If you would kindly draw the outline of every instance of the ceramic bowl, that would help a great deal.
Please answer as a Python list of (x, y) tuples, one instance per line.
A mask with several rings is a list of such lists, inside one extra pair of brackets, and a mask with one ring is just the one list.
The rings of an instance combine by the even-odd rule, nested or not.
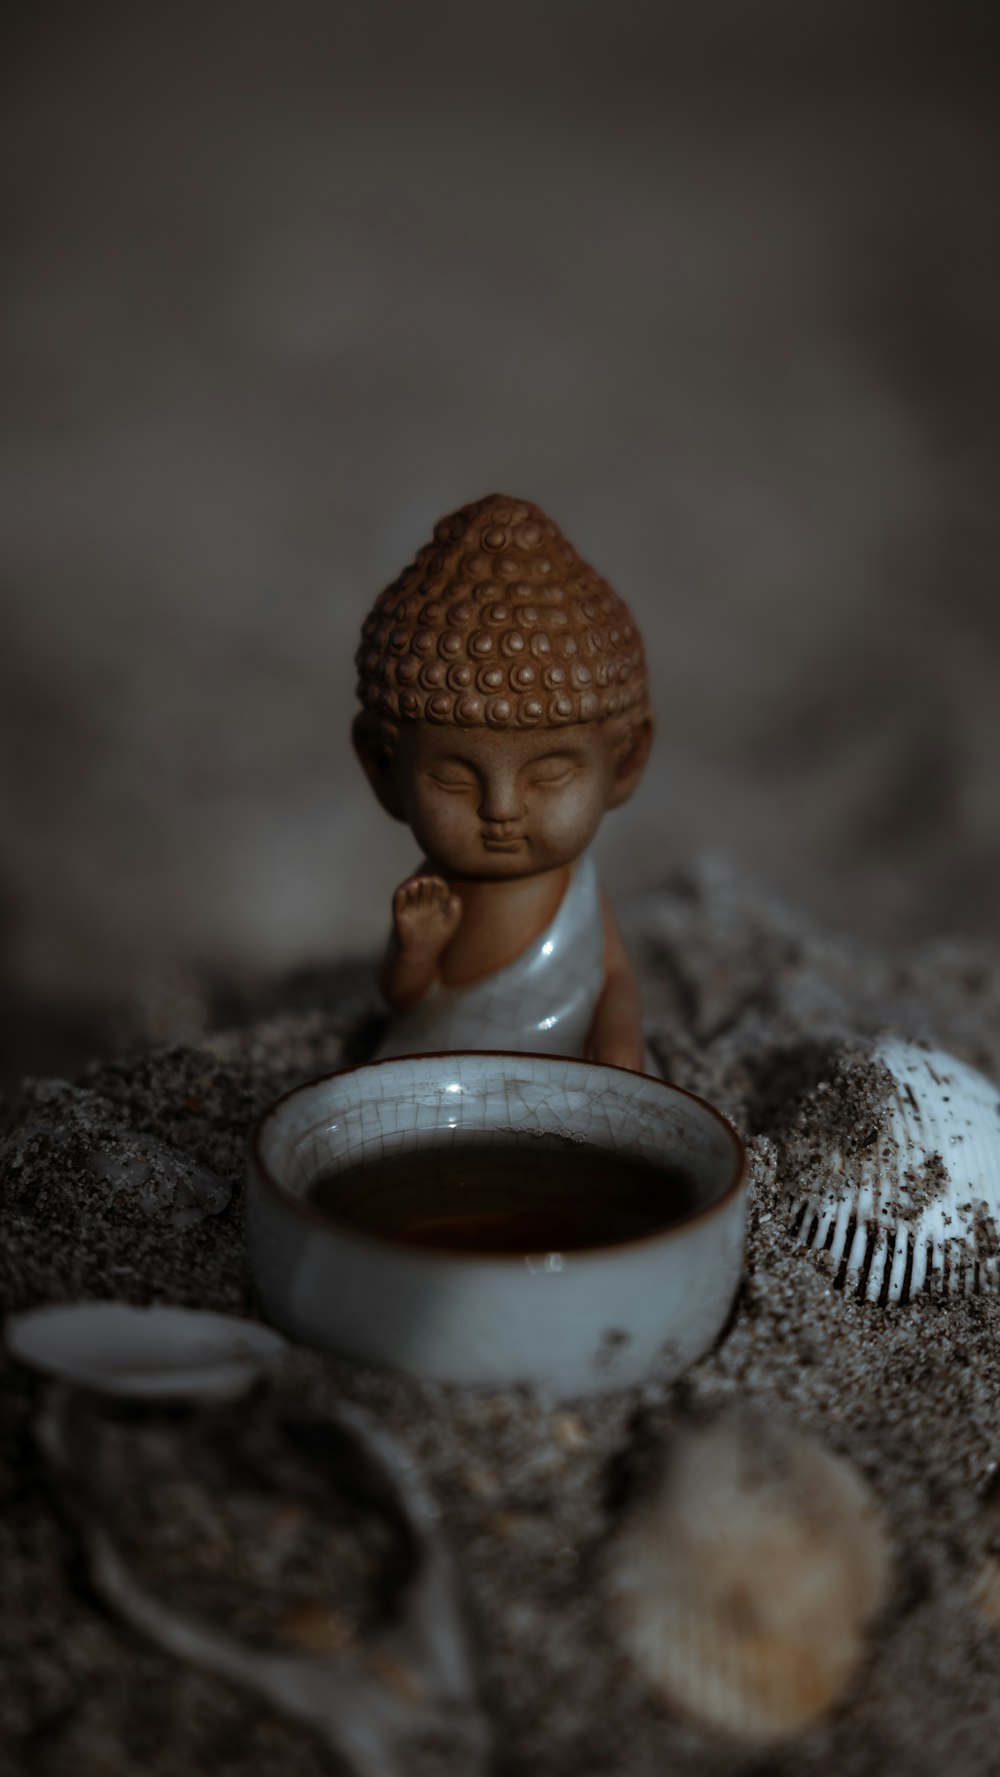
[[(680, 1373), (711, 1344), (725, 1321), (740, 1273), (745, 1213), (745, 1153), (740, 1139), (722, 1116), (703, 1100), (656, 1078), (577, 1060), (518, 1054), (462, 1053), (396, 1058), (332, 1074), (289, 1092), (262, 1117), (251, 1139), (248, 1183), (248, 1232), (251, 1266), (265, 1313), (296, 1338), (346, 1357), (440, 1381), (474, 1385), (531, 1384), (564, 1397), (601, 1392), (635, 1383), (654, 1371), (665, 1381)], [(437, 1146), (454, 1132), (492, 1142), (528, 1132), (583, 1140), (615, 1160), (624, 1155), (686, 1170), (692, 1193), (686, 1214), (627, 1244), (537, 1254), (474, 1254), (412, 1246), (341, 1223), (307, 1201), (320, 1177), (327, 1192), (338, 1168)], [(664, 1215), (669, 1217), (669, 1184), (664, 1173)]]

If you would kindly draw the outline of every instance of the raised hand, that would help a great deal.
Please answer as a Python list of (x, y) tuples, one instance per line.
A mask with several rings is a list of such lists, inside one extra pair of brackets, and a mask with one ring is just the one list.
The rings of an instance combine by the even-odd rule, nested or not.
[(437, 959), (457, 929), (462, 917), (462, 906), (459, 897), (451, 892), (443, 878), (431, 875), (417, 875), (408, 879), (396, 890), (393, 900), (393, 918), (395, 935), (401, 953), (408, 958)]

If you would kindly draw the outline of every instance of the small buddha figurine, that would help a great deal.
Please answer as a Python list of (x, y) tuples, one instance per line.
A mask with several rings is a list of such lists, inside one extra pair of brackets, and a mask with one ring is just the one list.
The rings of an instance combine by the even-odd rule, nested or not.
[(601, 577), (580, 559), (554, 523), (531, 503), (493, 494), (441, 520), (413, 563), (383, 592), (366, 621), (357, 658), (360, 713), (352, 729), (356, 752), (383, 807), (411, 827), (424, 859), (394, 893), (392, 933), (379, 979), (394, 1017), (379, 1056), (475, 1049), (553, 1052), (641, 1070), (645, 1065), (638, 985), (588, 848), (605, 814), (632, 796), (647, 762), (653, 734), (642, 640), (626, 606)]

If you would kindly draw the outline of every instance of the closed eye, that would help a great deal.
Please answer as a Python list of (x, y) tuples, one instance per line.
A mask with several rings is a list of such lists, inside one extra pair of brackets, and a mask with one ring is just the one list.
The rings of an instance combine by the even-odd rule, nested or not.
[(458, 792), (465, 791), (475, 788), (474, 780), (467, 778), (447, 778), (432, 772), (429, 777), (434, 784), (446, 790)]
[(533, 786), (542, 787), (558, 787), (569, 782), (576, 772), (576, 766), (572, 763), (564, 764), (542, 771), (536, 771), (530, 780)]

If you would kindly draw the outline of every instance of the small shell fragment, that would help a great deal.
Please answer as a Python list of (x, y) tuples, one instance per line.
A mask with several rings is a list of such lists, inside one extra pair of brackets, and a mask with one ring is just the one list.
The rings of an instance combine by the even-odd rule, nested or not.
[(105, 1145), (90, 1156), (90, 1171), (107, 1186), (109, 1203), (124, 1194), (140, 1212), (161, 1221), (165, 1229), (181, 1233), (226, 1210), (232, 1196), (231, 1185), (189, 1155), (149, 1135), (136, 1135), (130, 1130), (105, 1139)]
[(870, 1128), (858, 1128), (842, 1143), (823, 1146), (823, 1121), (830, 1094), (844, 1088), (848, 1079), (825, 1082), (803, 1102), (796, 1139), (803, 1152), (819, 1153), (819, 1163), (805, 1168), (807, 1183), (791, 1195), (792, 1230), (799, 1243), (830, 1254), (839, 1286), (876, 1303), (904, 1302), (920, 1293), (995, 1293), (1000, 1287), (1000, 1091), (981, 1074), (949, 1054), (890, 1037), (873, 1044), (868, 1060), (886, 1073), (887, 1094)]
[(669, 1446), (667, 1465), (656, 1486), (641, 1499), (613, 1540), (607, 1570), (627, 1651), (643, 1675), (674, 1707), (710, 1728), (753, 1744), (765, 1745), (798, 1732), (835, 1704), (856, 1671), (863, 1651), (865, 1627), (885, 1602), (891, 1569), (888, 1545), (870, 1489), (855, 1467), (812, 1440), (740, 1414), (686, 1429)]
[(145, 1399), (232, 1399), (246, 1391), (287, 1350), (285, 1339), (262, 1324), (225, 1315), (168, 1306), (137, 1308), (118, 1301), (94, 1301), (35, 1309), (9, 1319), (5, 1332), (7, 1351), (26, 1365), (60, 1381), (105, 1394)]

